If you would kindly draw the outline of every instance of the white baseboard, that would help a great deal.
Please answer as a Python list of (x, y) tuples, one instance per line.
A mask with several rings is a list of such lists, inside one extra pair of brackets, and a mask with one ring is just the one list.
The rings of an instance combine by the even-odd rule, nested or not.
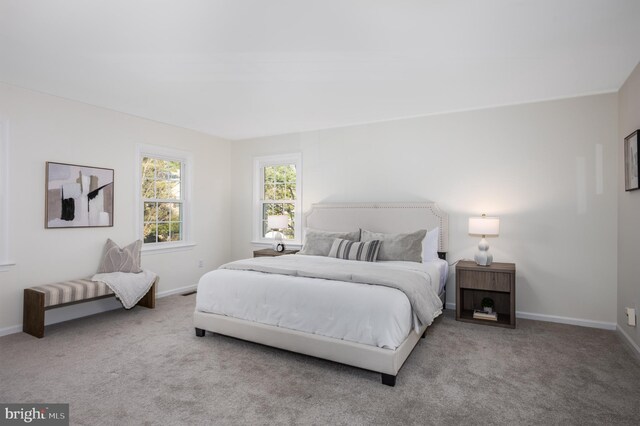
[[(114, 298), (107, 298), (94, 301), (59, 308), (47, 311), (45, 325), (49, 325), (71, 320), (112, 310), (122, 308), (122, 305)], [(156, 298), (158, 299), (178, 294), (185, 293), (196, 290), (198, 284), (196, 284), (173, 289), (156, 293)], [(22, 324), (0, 328), (0, 337), (22, 331)]]
[(635, 342), (628, 334), (620, 325), (617, 325), (617, 331), (624, 337), (623, 341), (624, 340), (628, 343), (631, 348), (635, 350), (637, 356), (640, 357), (640, 346), (637, 344)]
[(17, 333), (22, 331), (22, 324), (18, 325), (7, 327), (0, 329), (0, 337), (11, 334)]
[(549, 315), (533, 313), (522, 312), (516, 311), (516, 317), (519, 318), (551, 322), (574, 325), (615, 331), (617, 324), (615, 323), (596, 321), (584, 319), (567, 317)]
[(181, 294), (189, 292), (194, 291), (197, 289), (197, 284), (193, 284), (195, 285), (191, 285), (178, 288), (161, 292), (157, 293), (156, 294), (156, 298), (161, 298), (177, 294)]
[[(528, 319), (532, 320), (550, 322), (566, 324), (615, 331), (617, 327), (616, 323), (603, 322), (584, 319), (567, 317), (533, 313), (516, 311), (516, 318)], [(447, 309), (456, 310), (456, 303), (447, 303), (446, 305)]]

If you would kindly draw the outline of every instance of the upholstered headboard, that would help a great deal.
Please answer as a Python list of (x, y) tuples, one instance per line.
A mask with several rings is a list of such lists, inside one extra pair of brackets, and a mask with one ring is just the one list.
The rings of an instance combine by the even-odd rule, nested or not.
[(422, 229), (430, 230), (439, 227), (439, 252), (444, 253), (448, 252), (448, 214), (439, 209), (434, 202), (412, 202), (410, 203), (327, 203), (313, 204), (311, 208), (304, 216), (302, 225), (309, 228), (336, 231), (352, 231), (360, 228), (382, 233), (407, 233)]

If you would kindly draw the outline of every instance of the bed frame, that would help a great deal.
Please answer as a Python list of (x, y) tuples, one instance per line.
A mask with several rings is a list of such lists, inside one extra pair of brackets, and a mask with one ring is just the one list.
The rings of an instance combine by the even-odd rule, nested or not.
[[(425, 337), (427, 327), (423, 326), (418, 332), (412, 331), (402, 344), (394, 350), (381, 348), (313, 334), (253, 322), (226, 316), (196, 311), (194, 315), (195, 334), (201, 338), (208, 331), (337, 362), (381, 373), (383, 385), (395, 386), (397, 373), (421, 337)], [(439, 256), (445, 260), (448, 249), (448, 215), (442, 211), (433, 202), (417, 202), (413, 203), (360, 203), (314, 204), (309, 212), (303, 217), (303, 228), (338, 231), (351, 231), (360, 228), (387, 233), (399, 233), (410, 232), (420, 229), (432, 229), (436, 226), (440, 227)], [(445, 304), (444, 289), (440, 296)]]

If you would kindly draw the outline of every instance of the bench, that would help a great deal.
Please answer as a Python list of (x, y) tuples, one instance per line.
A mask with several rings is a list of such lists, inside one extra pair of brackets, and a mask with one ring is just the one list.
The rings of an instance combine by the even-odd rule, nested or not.
[[(115, 296), (113, 292), (105, 283), (92, 281), (88, 279), (80, 279), (33, 287), (24, 289), (23, 324), (23, 331), (36, 337), (40, 338), (44, 337), (45, 315), (46, 310), (82, 303)], [(149, 290), (136, 305), (152, 309), (155, 308), (155, 294), (158, 277)]]

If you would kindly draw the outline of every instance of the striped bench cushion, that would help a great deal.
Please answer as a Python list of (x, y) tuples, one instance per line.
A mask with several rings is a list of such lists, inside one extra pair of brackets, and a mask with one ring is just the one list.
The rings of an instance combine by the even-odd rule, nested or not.
[(113, 292), (104, 282), (96, 282), (86, 279), (74, 280), (39, 286), (31, 287), (31, 289), (45, 294), (44, 307), (52, 306), (89, 299), (96, 297), (113, 294)]

